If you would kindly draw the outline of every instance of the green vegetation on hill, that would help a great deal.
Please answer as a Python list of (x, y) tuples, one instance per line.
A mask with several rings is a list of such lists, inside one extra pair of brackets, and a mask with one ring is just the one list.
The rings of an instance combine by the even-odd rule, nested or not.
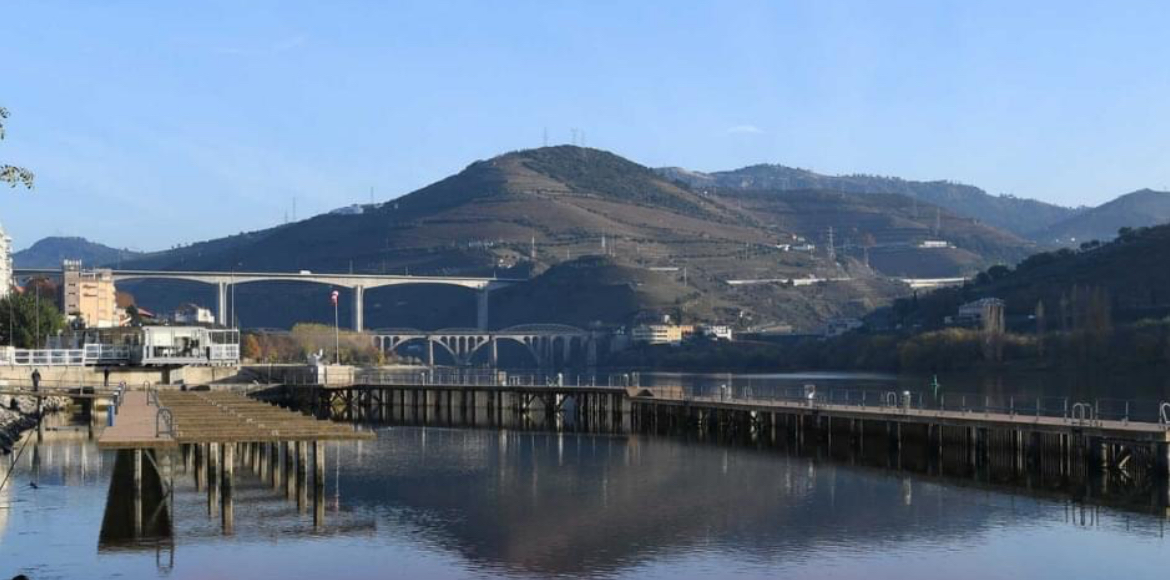
[(1050, 328), (1072, 327), (1077, 304), (1093, 293), (1100, 292), (1106, 296), (1114, 318), (1123, 322), (1153, 317), (1160, 318), (1170, 312), (1170, 225), (1147, 228), (1124, 229), (1116, 240), (1107, 243), (1087, 242), (1079, 249), (1064, 249), (1036, 254), (1020, 262), (1016, 267), (998, 266), (990, 268), (962, 287), (942, 289), (919, 298), (899, 301), (891, 311), (895, 323), (932, 326), (940, 323), (943, 316), (953, 314), (960, 304), (984, 297), (995, 297), (1005, 300), (1008, 317), (1025, 317), (1035, 314), (1041, 303)]
[(124, 249), (117, 249), (78, 237), (47, 237), (38, 241), (28, 248), (12, 254), (16, 268), (59, 268), (65, 259), (81, 260), (87, 267), (100, 266), (117, 266), (120, 262), (140, 258), (144, 254)]
[(1113, 240), (1119, 229), (1155, 226), (1170, 222), (1170, 192), (1166, 192), (1144, 189), (1123, 195), (1102, 205), (1088, 209), (1050, 226), (1034, 234), (1035, 239), (1048, 243), (1073, 246), (1094, 240), (1105, 241)]

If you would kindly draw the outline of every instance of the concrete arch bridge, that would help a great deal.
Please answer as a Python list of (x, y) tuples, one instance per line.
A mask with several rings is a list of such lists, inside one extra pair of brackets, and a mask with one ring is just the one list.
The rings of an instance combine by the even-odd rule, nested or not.
[[(306, 282), (352, 290), (353, 310), (353, 330), (364, 331), (364, 294), (366, 290), (390, 286), (414, 284), (433, 284), (463, 287), (475, 291), (477, 296), (477, 327), (483, 329), (488, 328), (489, 292), (523, 281), (516, 279), (456, 276), (426, 276), (330, 273), (316, 273), (306, 270), (297, 272), (195, 271), (107, 270), (114, 283), (141, 280), (175, 280), (196, 282), (215, 286), (217, 291), (216, 322), (224, 326), (231, 324), (228, 316), (229, 290), (236, 285), (269, 282)], [(16, 268), (13, 275), (20, 279), (35, 276), (64, 277), (64, 269)]]
[(498, 365), (500, 341), (509, 341), (523, 345), (539, 368), (547, 368), (565, 366), (574, 358), (574, 353), (579, 353), (587, 366), (596, 365), (598, 334), (572, 326), (557, 324), (525, 324), (494, 331), (487, 331), (470, 328), (452, 328), (429, 331), (407, 328), (382, 329), (374, 331), (375, 344), (383, 353), (394, 354), (401, 347), (409, 343), (420, 341), (425, 344), (427, 364), (435, 364), (435, 346), (450, 354), (457, 366), (470, 366), (477, 353), (486, 349), (488, 353), (487, 361), (493, 366)]

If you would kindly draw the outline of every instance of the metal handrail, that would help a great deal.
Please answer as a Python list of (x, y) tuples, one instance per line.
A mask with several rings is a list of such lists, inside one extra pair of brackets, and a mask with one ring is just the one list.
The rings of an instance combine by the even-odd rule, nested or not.
[(1092, 422), (1095, 418), (1095, 411), (1094, 406), (1088, 403), (1078, 402), (1073, 405), (1072, 410), (1072, 421), (1076, 424), (1081, 425)]
[(1162, 424), (1167, 426), (1167, 428), (1170, 428), (1170, 402), (1163, 402), (1160, 406), (1160, 417)]
[[(156, 437), (163, 435), (173, 436), (174, 432), (173, 421), (173, 415), (170, 409), (161, 406), (156, 413)], [(166, 426), (165, 431), (162, 426), (164, 421)]]

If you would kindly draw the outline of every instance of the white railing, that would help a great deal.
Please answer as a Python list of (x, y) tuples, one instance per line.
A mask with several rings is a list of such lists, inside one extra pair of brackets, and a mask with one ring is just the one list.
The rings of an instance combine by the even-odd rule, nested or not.
[(91, 344), (86, 344), (84, 348), (85, 352), (85, 357), (87, 364), (102, 363), (127, 362), (131, 361), (133, 351), (132, 347), (125, 345)]
[[(19, 349), (11, 347), (0, 347), (0, 366), (88, 366), (126, 364), (139, 361), (137, 356), (141, 347), (126, 345), (88, 344), (78, 349)], [(145, 357), (141, 362), (148, 364), (173, 364), (177, 363), (208, 364), (234, 363), (239, 361), (240, 347), (235, 344), (212, 345), (205, 351), (200, 351), (184, 357)]]
[(239, 361), (239, 346), (235, 344), (223, 344), (221, 345), (211, 345), (209, 354), (211, 362), (224, 361)]
[(10, 366), (81, 366), (86, 364), (85, 349), (22, 349), (6, 348), (0, 356), (0, 362)]

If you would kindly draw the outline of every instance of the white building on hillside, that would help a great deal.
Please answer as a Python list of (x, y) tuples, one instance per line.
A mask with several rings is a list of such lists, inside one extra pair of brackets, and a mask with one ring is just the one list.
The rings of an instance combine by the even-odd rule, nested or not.
[(12, 240), (6, 233), (1, 224), (0, 227), (0, 297), (7, 296), (11, 289), (13, 278), (12, 245)]
[(211, 310), (191, 303), (180, 305), (174, 312), (172, 318), (176, 323), (181, 324), (193, 325), (200, 324), (215, 324), (215, 318)]

